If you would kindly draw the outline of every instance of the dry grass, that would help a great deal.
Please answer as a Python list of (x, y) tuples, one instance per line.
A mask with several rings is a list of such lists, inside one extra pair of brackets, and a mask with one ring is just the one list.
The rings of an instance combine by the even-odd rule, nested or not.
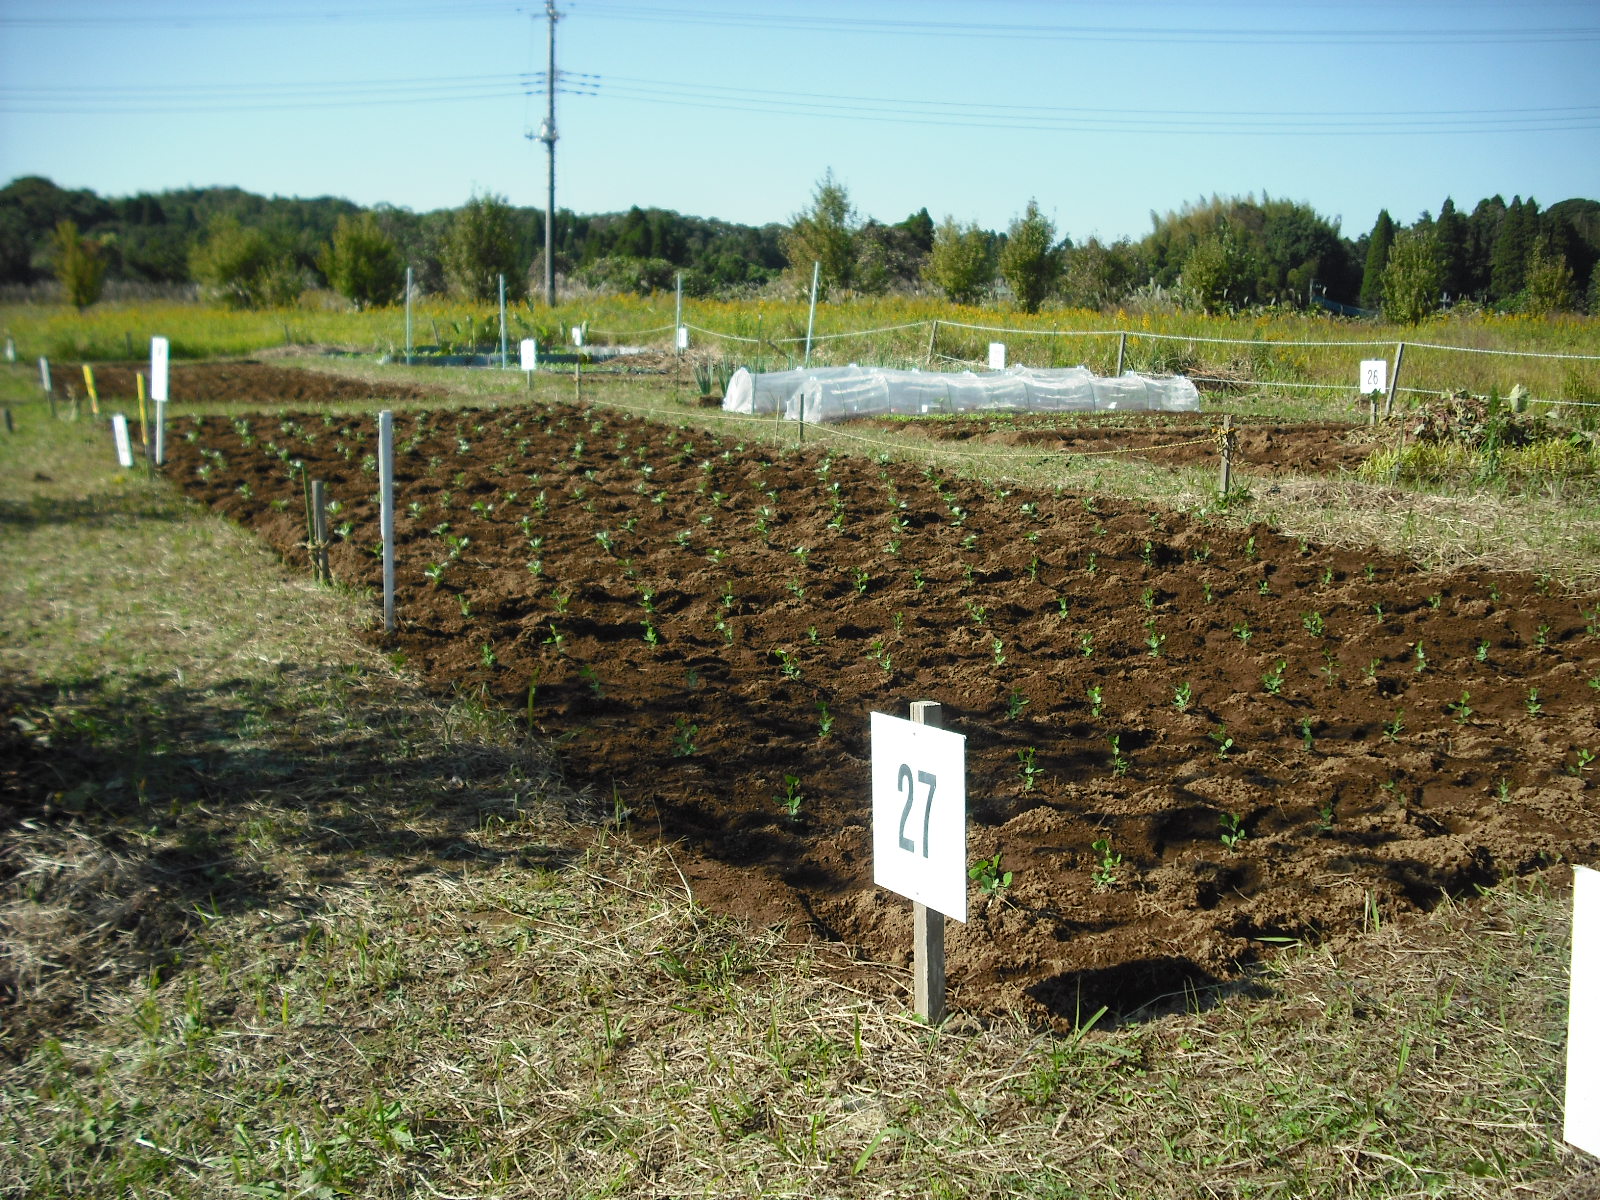
[(612, 798), (569, 794), (539, 746), (469, 697), (430, 697), (360, 638), (371, 602), (290, 577), (250, 540), (135, 473), (119, 480), (102, 436), (60, 423), (0, 444), (0, 550), (15, 568), (0, 578), (0, 701), (5, 710), (0, 946), (7, 958), (0, 1094), (0, 1193), (33, 1196), (466, 1196), (1487, 1197), (1548, 1195), (1588, 1167), (1558, 1142), (1568, 904), (1563, 871), (1340, 945), (1290, 951), (1245, 985), (1059, 1038), (961, 1015), (936, 1031), (908, 1019), (905, 971), (701, 911), (643, 811), (618, 826)]

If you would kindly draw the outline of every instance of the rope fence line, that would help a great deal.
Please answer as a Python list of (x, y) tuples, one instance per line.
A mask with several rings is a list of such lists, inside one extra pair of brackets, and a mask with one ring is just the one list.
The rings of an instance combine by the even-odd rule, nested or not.
[[(1600, 355), (1591, 355), (1484, 348), (1422, 342), (1379, 340), (1349, 341), (1245, 339), (1166, 333), (1129, 329), (1080, 330), (1038, 329), (978, 324), (940, 319), (926, 319), (896, 325), (813, 335), (812, 344), (826, 341), (865, 337), (885, 333), (942, 326), (978, 332), (1049, 338), (1127, 338), (1269, 348), (1390, 348), (1399, 345), (1417, 349), (1503, 356), (1594, 362), (1600, 362)], [(775, 345), (802, 344), (808, 339), (799, 336), (761, 339), (723, 332), (694, 325), (687, 326), (706, 336), (749, 343)], [(654, 333), (671, 331), (676, 327), (668, 325), (639, 331), (591, 331), (607, 337), (638, 337)]]
[[(857, 442), (884, 450), (918, 454), (933, 454), (987, 461), (1014, 459), (1030, 459), (1109, 457), (1130, 454), (1147, 454), (1198, 445), (1217, 444), (1220, 429), (1211, 429), (1206, 436), (1150, 446), (1138, 446), (1096, 451), (1072, 451), (1045, 449), (1031, 451), (976, 453), (966, 448), (898, 443), (871, 438), (823, 423), (807, 422), (803, 426), (795, 425), (797, 433), (803, 428), (818, 434)], [(638, 415), (668, 417), (681, 422), (690, 414), (682, 410), (635, 405), (608, 399), (597, 399), (591, 402)], [(758, 425), (768, 429), (777, 429), (783, 424), (779, 420), (717, 410), (714, 418), (722, 422)]]

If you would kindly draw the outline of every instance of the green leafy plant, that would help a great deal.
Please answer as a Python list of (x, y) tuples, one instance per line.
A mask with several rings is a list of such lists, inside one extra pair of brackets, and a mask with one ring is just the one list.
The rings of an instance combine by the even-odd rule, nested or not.
[(1191, 683), (1187, 679), (1174, 689), (1173, 705), (1178, 712), (1186, 712), (1192, 704), (1193, 692)]
[(691, 757), (697, 752), (695, 739), (699, 732), (699, 726), (689, 722), (686, 717), (679, 716), (676, 721), (672, 747), (673, 757)]
[(1019, 774), (1023, 791), (1031, 791), (1042, 778), (1044, 774), (1044, 769), (1037, 766), (1035, 760), (1036, 750), (1030, 747), (1017, 750), (1017, 756), (1019, 760)]
[(1102, 716), (1103, 706), (1103, 687), (1099, 685), (1088, 685), (1087, 690), (1087, 698), (1089, 703), (1091, 715), (1096, 718)]
[(1321, 638), (1325, 633), (1325, 622), (1321, 613), (1314, 611), (1301, 614), (1302, 625), (1311, 636)]
[(1122, 777), (1127, 775), (1130, 768), (1130, 762), (1122, 753), (1120, 745), (1120, 734), (1110, 734), (1108, 740), (1112, 754), (1111, 762), (1113, 775), (1117, 777)]
[(1020, 691), (1013, 689), (1008, 695), (1006, 703), (1006, 717), (1010, 720), (1017, 719), (1030, 702)]
[(1243, 826), (1242, 818), (1237, 814), (1230, 812), (1224, 812), (1220, 818), (1221, 831), (1219, 836), (1221, 843), (1231, 851), (1236, 851), (1239, 845), (1247, 836)]
[(1452, 713), (1455, 721), (1459, 725), (1465, 725), (1470, 719), (1474, 711), (1470, 704), (1470, 692), (1464, 688), (1459, 700), (1446, 703), (1445, 707), (1448, 712)]
[(818, 725), (818, 738), (830, 736), (835, 719), (831, 713), (828, 704), (824, 701), (819, 701), (816, 705), (819, 714)]
[(1263, 686), (1270, 695), (1279, 695), (1285, 678), (1286, 660), (1278, 659), (1275, 666), (1261, 676)]
[(1219, 760), (1226, 759), (1235, 745), (1234, 739), (1229, 735), (1225, 724), (1220, 724), (1208, 735), (1216, 747), (1216, 755)]
[(1121, 854), (1113, 850), (1109, 837), (1104, 836), (1091, 842), (1091, 848), (1097, 855), (1095, 866), (1091, 873), (1091, 881), (1095, 890), (1106, 890), (1116, 886), (1120, 880), (1120, 870), (1124, 860)]
[(800, 778), (792, 774), (784, 774), (784, 790), (775, 797), (786, 816), (792, 821), (798, 820), (804, 801), (804, 797), (800, 790)]
[(1013, 878), (1013, 872), (1001, 869), (1001, 853), (997, 851), (992, 857), (979, 859), (969, 868), (968, 875), (985, 893), (994, 894), (1010, 886)]

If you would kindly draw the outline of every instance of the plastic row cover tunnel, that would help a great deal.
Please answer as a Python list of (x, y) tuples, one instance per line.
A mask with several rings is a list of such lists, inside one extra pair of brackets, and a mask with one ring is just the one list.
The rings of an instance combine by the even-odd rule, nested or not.
[(1130, 373), (1116, 378), (1100, 377), (1084, 367), (1045, 369), (1012, 367), (1002, 372), (953, 374), (850, 366), (755, 374), (742, 367), (730, 378), (722, 408), (727, 411), (815, 422), (878, 415), (911, 415), (981, 411), (1198, 411), (1198, 389), (1183, 376), (1156, 377)]

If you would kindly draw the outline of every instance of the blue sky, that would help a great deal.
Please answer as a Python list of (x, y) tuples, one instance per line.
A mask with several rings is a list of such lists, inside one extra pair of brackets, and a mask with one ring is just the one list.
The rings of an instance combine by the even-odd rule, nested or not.
[[(1066, 236), (1141, 236), (1151, 215), (1213, 193), (1270, 195), (1307, 202), (1358, 236), (1384, 207), (1404, 222), (1451, 196), (1465, 209), (1485, 195), (1600, 198), (1600, 6), (1592, 0), (1351, 0), (1211, 3), (886, 0), (565, 0), (558, 28), (558, 204), (582, 213), (652, 205), (748, 223), (789, 220), (830, 168), (863, 215), (894, 222), (919, 208), (1001, 229), (1034, 197)], [(542, 206), (545, 150), (525, 137), (543, 119), (546, 40), (543, 0), (321, 0), (0, 0), (0, 181), (31, 173), (110, 195), (221, 183), (276, 195), (330, 195), (421, 210), (458, 205), (479, 190)]]

